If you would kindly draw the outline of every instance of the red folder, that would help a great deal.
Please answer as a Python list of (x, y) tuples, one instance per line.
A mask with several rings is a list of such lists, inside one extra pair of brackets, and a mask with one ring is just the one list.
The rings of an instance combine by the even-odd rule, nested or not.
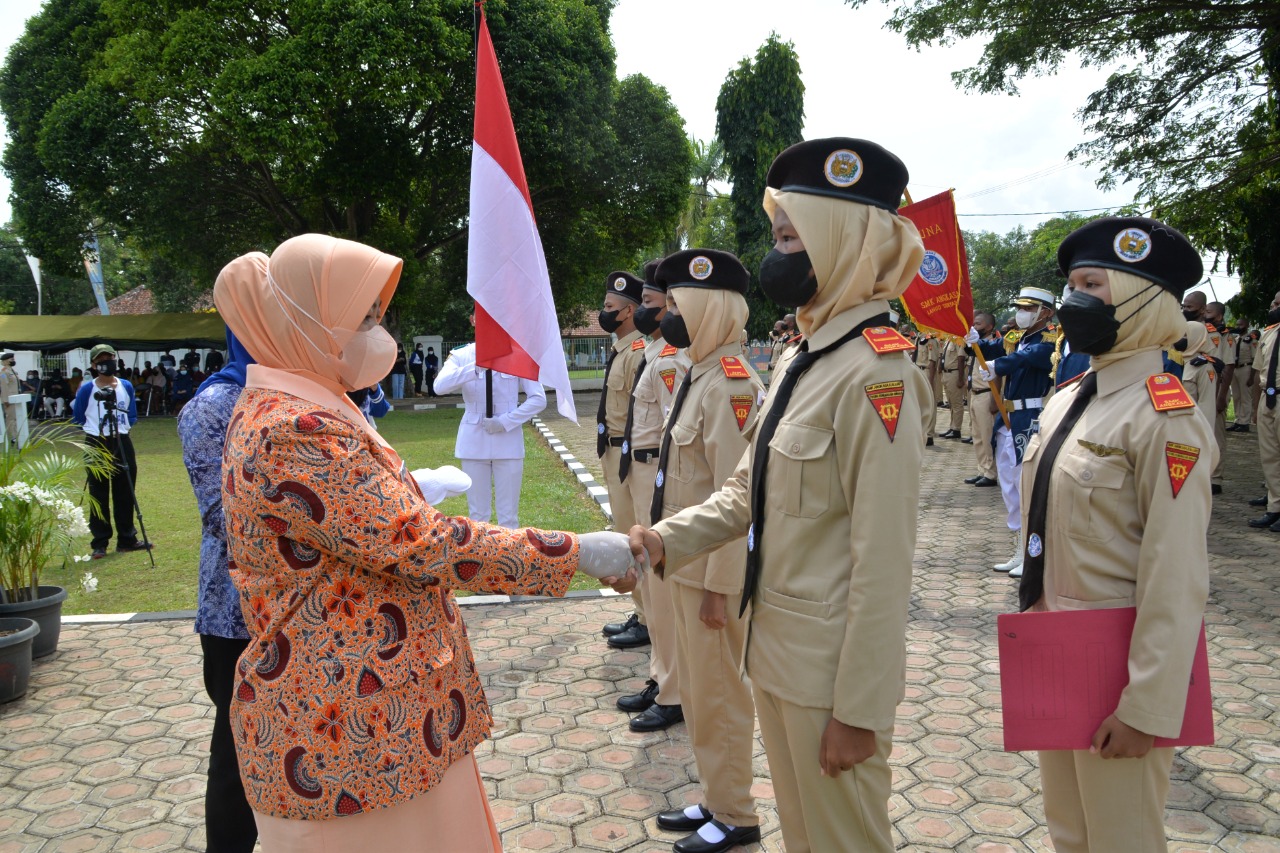
[[(998, 617), (999, 649), (1005, 750), (1087, 750), (1098, 727), (1117, 708), (1122, 691), (1128, 683), (1128, 655), (1137, 608), (1126, 608), (1005, 614)], [(1182, 731), (1177, 738), (1156, 737), (1156, 747), (1209, 745), (1215, 742), (1205, 634), (1202, 624), (1193, 662)]]

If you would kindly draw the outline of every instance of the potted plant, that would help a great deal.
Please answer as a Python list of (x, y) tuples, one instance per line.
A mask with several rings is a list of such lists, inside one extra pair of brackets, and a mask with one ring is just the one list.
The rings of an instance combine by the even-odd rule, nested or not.
[(33, 661), (32, 648), (34, 639), (41, 630), (34, 620), (23, 618), (0, 618), (0, 704), (20, 698), (27, 690)]
[(41, 626), (32, 651), (36, 659), (55, 652), (60, 628), (62, 602), (68, 597), (65, 588), (40, 584), (40, 573), (48, 566), (69, 560), (77, 538), (89, 534), (85, 511), (74, 499), (81, 496), (93, 507), (92, 497), (82, 494), (86, 471), (108, 475), (113, 461), (109, 453), (83, 442), (83, 435), (74, 426), (62, 424), (41, 429), (21, 448), (6, 447), (0, 455), (0, 617), (26, 617), (34, 620)]

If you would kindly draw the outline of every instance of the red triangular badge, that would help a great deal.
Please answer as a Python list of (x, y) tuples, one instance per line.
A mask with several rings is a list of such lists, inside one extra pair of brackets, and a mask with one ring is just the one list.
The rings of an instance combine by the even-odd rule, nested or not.
[(744, 428), (747, 420), (750, 416), (754, 395), (750, 394), (744, 395), (730, 395), (730, 403), (740, 431)]
[(674, 393), (676, 368), (660, 369), (659, 374), (667, 389), (668, 393)]
[(901, 410), (901, 404), (904, 394), (904, 381), (897, 381), (883, 382), (865, 386), (864, 390), (869, 400), (885, 427), (891, 443), (894, 439), (897, 425)]
[(1166, 457), (1173, 498), (1177, 498), (1184, 483), (1198, 460), (1201, 451), (1197, 447), (1171, 442), (1166, 442)]

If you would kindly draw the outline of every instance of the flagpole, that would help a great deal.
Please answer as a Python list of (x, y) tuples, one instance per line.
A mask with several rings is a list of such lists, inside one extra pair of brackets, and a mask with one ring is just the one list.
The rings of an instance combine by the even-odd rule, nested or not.
[[(486, 0), (475, 0), (473, 7), (473, 47), (476, 57), (477, 73), (476, 78), (478, 83), (479, 45), (479, 24), (484, 15), (483, 7)], [(493, 375), (492, 368), (485, 368), (485, 417), (489, 419), (494, 418)], [(479, 328), (477, 324), (477, 348), (478, 346)], [(477, 310), (482, 310), (476, 302)], [(473, 99), (473, 113), (475, 108)]]

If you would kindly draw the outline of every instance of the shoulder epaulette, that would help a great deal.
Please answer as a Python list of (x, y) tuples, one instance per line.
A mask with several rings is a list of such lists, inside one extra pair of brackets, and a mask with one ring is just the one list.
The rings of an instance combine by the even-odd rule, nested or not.
[(1170, 411), (1191, 408), (1195, 408), (1196, 404), (1178, 378), (1171, 374), (1164, 373), (1150, 376), (1146, 383), (1151, 402), (1156, 411)]
[(886, 326), (876, 326), (863, 330), (862, 335), (877, 354), (883, 354), (912, 349), (915, 345), (908, 340), (894, 329)]
[(678, 348), (673, 345), (668, 343), (664, 347), (659, 353), (659, 357), (668, 357), (675, 356), (678, 352)]
[(732, 379), (744, 379), (749, 378), (751, 374), (738, 357), (732, 356), (725, 356), (720, 359), (721, 366), (726, 377)]
[(630, 347), (631, 351), (643, 350), (646, 345), (644, 339), (638, 339), (633, 341)]

